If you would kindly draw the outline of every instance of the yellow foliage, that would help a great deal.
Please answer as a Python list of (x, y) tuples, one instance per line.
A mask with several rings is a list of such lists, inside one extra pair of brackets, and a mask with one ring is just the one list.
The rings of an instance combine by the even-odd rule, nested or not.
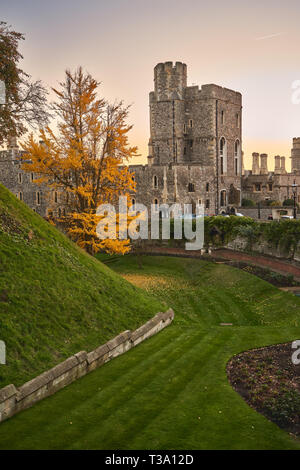
[(60, 90), (53, 89), (58, 100), (52, 105), (59, 123), (57, 135), (49, 126), (40, 130), (39, 143), (31, 135), (23, 145), (25, 152), (24, 161), (30, 159), (32, 163), (24, 162), (23, 168), (38, 175), (35, 181), (39, 183), (46, 183), (50, 190), (61, 189), (68, 194), (67, 214), (63, 221), (72, 238), (82, 247), (93, 253), (103, 249), (110, 253), (125, 253), (130, 250), (129, 240), (110, 239), (101, 240), (97, 237), (96, 229), (99, 218), (96, 214), (97, 207), (101, 204), (116, 204), (119, 195), (126, 195), (135, 190), (135, 182), (126, 164), (130, 158), (137, 155), (137, 148), (128, 145), (128, 134), (132, 126), (126, 124), (128, 113), (128, 107), (124, 107), (122, 102), (110, 105), (103, 99), (97, 99), (97, 90), (99, 83), (79, 67), (73, 74), (67, 70), (65, 80), (60, 86)]

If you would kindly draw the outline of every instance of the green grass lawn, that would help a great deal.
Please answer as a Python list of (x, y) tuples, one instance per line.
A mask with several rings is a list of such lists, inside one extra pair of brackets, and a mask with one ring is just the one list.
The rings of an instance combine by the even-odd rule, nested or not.
[[(127, 256), (109, 264), (114, 270), (175, 310), (175, 319), (172, 325), (144, 343), (52, 396), (0, 425), (0, 449), (213, 449), (300, 449), (300, 443), (248, 406), (229, 384), (226, 375), (226, 363), (233, 355), (248, 349), (300, 338), (300, 299), (288, 293), (282, 292), (269, 284), (245, 272), (223, 265), (189, 259), (162, 257), (144, 257), (144, 266), (139, 270), (135, 257)], [(233, 323), (233, 326), (219, 326), (222, 322)]]
[(0, 366), (0, 388), (10, 383), (18, 386), (58, 363), (69, 356), (81, 350), (90, 351), (122, 331), (135, 328), (163, 309), (162, 303), (142, 290), (137, 288), (81, 250), (54, 227), (42, 219), (0, 184), (0, 340), (6, 341), (7, 353), (7, 366)]

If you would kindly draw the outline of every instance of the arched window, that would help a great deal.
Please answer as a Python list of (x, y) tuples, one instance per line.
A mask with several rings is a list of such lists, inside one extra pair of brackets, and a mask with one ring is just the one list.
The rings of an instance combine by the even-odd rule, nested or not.
[(220, 149), (220, 171), (221, 175), (225, 174), (227, 171), (227, 146), (226, 141), (224, 137), (223, 136), (220, 140), (219, 151)]
[(239, 140), (236, 140), (234, 146), (234, 171), (235, 175), (239, 175), (240, 171), (240, 158), (241, 154), (240, 149), (240, 144)]
[(156, 175), (154, 175), (153, 180), (153, 185), (154, 189), (157, 189), (158, 187), (158, 179)]
[(133, 212), (135, 210), (135, 206), (136, 202), (134, 198), (132, 198), (131, 203)]
[(223, 136), (220, 141), (220, 155), (222, 155), (223, 157), (224, 153), (226, 144), (225, 138)]
[(222, 207), (226, 206), (226, 190), (222, 190), (220, 193), (220, 206)]
[(41, 194), (39, 190), (37, 193), (36, 191), (36, 204), (39, 205), (41, 204)]
[(157, 198), (155, 198), (154, 201), (154, 209), (156, 213), (159, 209), (159, 203)]
[(19, 200), (22, 201), (23, 201), (23, 193), (21, 192), (19, 192)]
[(234, 153), (235, 151), (235, 157), (239, 156), (238, 155), (238, 150), (239, 142), (237, 139), (235, 142), (235, 148)]
[(58, 209), (58, 215), (60, 219), (61, 216), (61, 208)]
[(57, 203), (58, 201), (58, 196), (57, 192), (54, 192), (54, 202)]

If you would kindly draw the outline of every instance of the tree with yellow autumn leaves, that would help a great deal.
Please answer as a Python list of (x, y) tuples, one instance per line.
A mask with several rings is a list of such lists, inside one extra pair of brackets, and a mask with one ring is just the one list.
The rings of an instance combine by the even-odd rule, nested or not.
[[(66, 215), (63, 222), (69, 234), (78, 244), (89, 252), (94, 253), (102, 249), (112, 253), (125, 253), (130, 250), (129, 241), (118, 238), (101, 240), (97, 237), (96, 228), (101, 218), (97, 214), (97, 207), (102, 204), (116, 204), (120, 195), (129, 197), (129, 192), (135, 189), (134, 180), (126, 164), (130, 158), (137, 155), (137, 147), (131, 147), (128, 142), (128, 133), (132, 127), (126, 123), (129, 109), (120, 102), (109, 104), (103, 99), (98, 98), (97, 94), (99, 83), (88, 73), (84, 73), (81, 66), (73, 73), (67, 69), (65, 76), (65, 81), (60, 84), (60, 89), (53, 89), (57, 99), (52, 107), (57, 120), (57, 132), (53, 131), (49, 126), (39, 132), (39, 142), (31, 135), (23, 145), (25, 152), (23, 169), (38, 174), (37, 183), (46, 183), (51, 191), (62, 190), (68, 203)], [(119, 218), (117, 213), (117, 227)]]

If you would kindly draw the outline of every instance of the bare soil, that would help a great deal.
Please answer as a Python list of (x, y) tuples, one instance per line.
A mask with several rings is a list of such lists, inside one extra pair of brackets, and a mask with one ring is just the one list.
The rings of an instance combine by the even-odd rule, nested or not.
[(232, 386), (243, 398), (249, 405), (282, 428), (293, 435), (300, 436), (300, 365), (294, 365), (292, 361), (292, 354), (295, 350), (292, 349), (292, 343), (286, 343), (249, 351), (245, 352), (233, 357), (227, 365), (227, 372), (228, 378)]

